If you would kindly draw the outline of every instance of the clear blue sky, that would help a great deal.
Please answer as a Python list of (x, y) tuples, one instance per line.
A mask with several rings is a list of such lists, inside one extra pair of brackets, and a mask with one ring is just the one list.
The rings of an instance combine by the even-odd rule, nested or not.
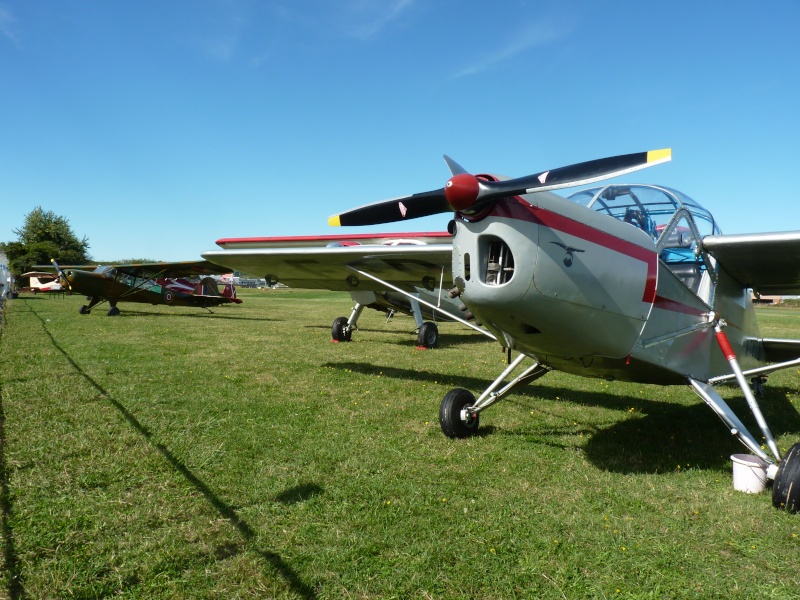
[[(491, 3), (460, 0), (229, 0), (112, 2), (0, 1), (0, 241), (12, 241), (27, 212), (39, 205), (67, 218), (76, 235), (89, 237), (91, 257), (100, 260), (135, 258), (193, 260), (223, 237), (349, 233), (327, 227), (327, 216), (361, 204), (441, 187), (449, 175), (441, 156), (447, 153), (469, 170), (519, 176), (590, 159), (665, 147), (673, 147), (673, 162), (628, 176), (626, 180), (667, 185), (685, 192), (713, 212), (726, 233), (800, 229), (800, 201), (796, 192), (800, 161), (800, 0), (680, 2), (517, 0)], [(445, 216), (360, 231), (443, 230), (449, 217)]]

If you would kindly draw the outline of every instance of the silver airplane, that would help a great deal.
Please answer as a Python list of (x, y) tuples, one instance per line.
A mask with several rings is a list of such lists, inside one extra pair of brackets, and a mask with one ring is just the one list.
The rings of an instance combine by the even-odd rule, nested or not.
[[(518, 387), (556, 370), (587, 377), (665, 385), (689, 385), (721, 419), (727, 428), (765, 465), (767, 477), (773, 481), (773, 505), (794, 513), (800, 509), (800, 442), (782, 456), (755, 398), (769, 372), (800, 365), (800, 340), (763, 338), (759, 331), (750, 294), (800, 294), (800, 232), (735, 235), (723, 235), (710, 212), (685, 194), (657, 185), (607, 185), (579, 191), (566, 198), (552, 191), (590, 184), (671, 160), (670, 149), (600, 159), (511, 179), (486, 174), (474, 176), (445, 156), (452, 175), (443, 188), (363, 206), (329, 218), (333, 226), (373, 225), (441, 213), (453, 213), (448, 229), (453, 245), (398, 248), (389, 256), (354, 252), (343, 263), (352, 282), (370, 280), (389, 286), (407, 264), (451, 262), (444, 277), (454, 285), (452, 293), (509, 353), (509, 365), (478, 397), (459, 387), (445, 394), (440, 406), (440, 423), (444, 434), (457, 439), (477, 433), (481, 413)], [(766, 443), (766, 451), (717, 392), (716, 384), (738, 383)], [(259, 254), (204, 254), (214, 262), (237, 268), (240, 263), (256, 266)], [(508, 383), (504, 381), (527, 360), (531, 363)], [(396, 271), (385, 268), (390, 256)], [(511, 361), (511, 349), (520, 354)], [(426, 276), (439, 275), (434, 268)]]

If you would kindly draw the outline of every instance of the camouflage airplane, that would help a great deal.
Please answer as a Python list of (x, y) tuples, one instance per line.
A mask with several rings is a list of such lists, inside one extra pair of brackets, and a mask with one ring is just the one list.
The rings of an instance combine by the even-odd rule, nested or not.
[(89, 314), (94, 307), (103, 302), (109, 302), (108, 316), (119, 315), (118, 302), (132, 302), (156, 305), (185, 306), (205, 308), (231, 303), (241, 303), (232, 283), (225, 284), (222, 293), (218, 289), (216, 281), (207, 275), (228, 273), (230, 270), (207, 261), (103, 265), (87, 270), (92, 267), (71, 266), (61, 269), (55, 260), (51, 261), (62, 283), (68, 290), (87, 296), (88, 304), (80, 307), (80, 314)]

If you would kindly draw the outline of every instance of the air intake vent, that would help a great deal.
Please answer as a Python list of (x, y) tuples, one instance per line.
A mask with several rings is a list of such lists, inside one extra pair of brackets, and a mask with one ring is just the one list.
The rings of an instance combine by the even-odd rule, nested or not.
[(508, 246), (501, 240), (497, 239), (493, 239), (488, 242), (488, 251), (486, 267), (486, 271), (484, 279), (486, 285), (502, 285), (510, 281), (514, 273), (514, 258)]

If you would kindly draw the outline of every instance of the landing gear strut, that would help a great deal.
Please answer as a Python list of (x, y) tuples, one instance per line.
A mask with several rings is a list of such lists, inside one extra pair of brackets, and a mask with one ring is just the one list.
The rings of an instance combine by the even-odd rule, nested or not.
[(459, 388), (452, 390), (445, 395), (440, 406), (440, 425), (444, 434), (452, 438), (464, 438), (475, 434), (478, 428), (480, 412), (497, 402), (504, 396), (517, 387), (531, 382), (550, 372), (550, 368), (542, 365), (537, 361), (518, 376), (499, 390), (495, 391), (503, 382), (506, 377), (520, 365), (527, 355), (521, 353), (482, 394), (476, 401), (473, 395), (466, 390)]
[(334, 320), (331, 330), (332, 337), (332, 341), (337, 342), (347, 342), (351, 341), (352, 333), (356, 328), (357, 322), (359, 317), (363, 311), (364, 305), (357, 302), (353, 308), (350, 317), (339, 317)]
[(89, 303), (88, 305), (82, 305), (79, 310), (79, 313), (83, 315), (90, 314), (91, 309), (103, 301), (102, 298), (97, 297), (87, 296), (87, 299)]

